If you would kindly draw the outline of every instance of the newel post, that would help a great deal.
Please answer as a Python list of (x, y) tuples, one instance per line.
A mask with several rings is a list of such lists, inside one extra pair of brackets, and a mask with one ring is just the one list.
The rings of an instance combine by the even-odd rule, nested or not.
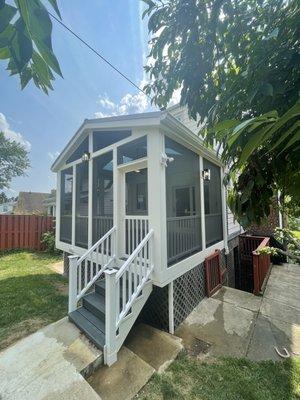
[(76, 255), (72, 255), (68, 257), (69, 259), (69, 299), (68, 312), (71, 313), (71, 312), (76, 310), (77, 306), (77, 266), (78, 256)]
[(118, 297), (116, 291), (116, 277), (117, 269), (109, 269), (104, 271), (105, 275), (105, 309), (105, 336), (104, 359), (104, 363), (109, 366), (110, 366), (117, 361), (116, 340), (116, 324), (117, 318), (116, 314), (117, 306), (116, 302)]

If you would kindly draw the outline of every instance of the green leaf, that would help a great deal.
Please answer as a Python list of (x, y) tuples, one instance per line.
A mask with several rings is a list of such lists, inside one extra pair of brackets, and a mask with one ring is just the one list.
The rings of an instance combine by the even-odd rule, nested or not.
[(25, 65), (28, 63), (31, 58), (32, 54), (32, 42), (28, 37), (25, 25), (22, 19), (20, 17), (15, 24), (15, 29), (16, 27), (15, 33), (9, 47), (10, 53), (14, 62), (14, 68), (16, 68), (18, 73), (20, 73)]
[(1, 8), (0, 13), (0, 33), (4, 31), (5, 30), (16, 13), (17, 9), (11, 5), (5, 4), (4, 7)]
[(48, 0), (49, 2), (52, 6), (56, 13), (59, 17), (61, 20), (61, 15), (58, 7), (57, 2), (56, 0)]
[(273, 87), (270, 83), (265, 83), (261, 86), (260, 91), (260, 92), (266, 96), (273, 96), (274, 92)]
[(23, 69), (20, 75), (21, 87), (22, 91), (24, 89), (32, 78), (32, 73), (31, 69), (27, 67)]
[(278, 154), (280, 154), (285, 151), (297, 142), (300, 141), (300, 131), (296, 132), (295, 134), (290, 140), (283, 150)]
[(13, 25), (9, 24), (5, 30), (1, 33), (0, 34), (0, 48), (9, 46), (10, 43), (15, 33), (15, 29)]
[(6, 59), (10, 57), (10, 53), (7, 47), (3, 48), (0, 48), (0, 59)]
[(300, 127), (300, 121), (296, 121), (279, 139), (272, 147), (270, 151), (274, 150), (277, 147), (292, 133), (294, 132), (294, 130)]
[(51, 37), (52, 29), (52, 23), (46, 8), (44, 6), (39, 0), (18, 0), (20, 5), (20, 11), (22, 18), (23, 18), (30, 36), (34, 42), (40, 54), (44, 60), (57, 74), (62, 75), (58, 62), (53, 52), (52, 47)]

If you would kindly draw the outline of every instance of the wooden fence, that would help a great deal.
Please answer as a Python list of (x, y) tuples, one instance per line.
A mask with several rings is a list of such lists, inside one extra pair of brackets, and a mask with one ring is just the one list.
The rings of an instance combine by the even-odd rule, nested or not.
[(222, 277), (220, 257), (220, 251), (216, 250), (212, 255), (208, 256), (205, 260), (206, 285), (207, 292), (207, 296), (209, 297), (213, 295), (217, 290), (221, 288), (222, 284)]
[(41, 243), (41, 237), (43, 233), (53, 229), (53, 218), (47, 216), (25, 215), (0, 215), (0, 251), (16, 249), (20, 249), (43, 250), (43, 246)]
[(268, 273), (270, 268), (270, 254), (264, 253), (259, 254), (259, 250), (260, 250), (264, 247), (269, 246), (270, 238), (266, 237), (252, 253), (253, 257), (253, 269), (254, 287), (253, 292), (255, 295), (259, 295), (263, 289), (263, 286)]

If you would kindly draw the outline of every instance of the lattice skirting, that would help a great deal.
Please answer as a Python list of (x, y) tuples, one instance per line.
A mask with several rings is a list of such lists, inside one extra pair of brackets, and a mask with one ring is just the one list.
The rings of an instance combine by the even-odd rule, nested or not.
[(147, 323), (157, 328), (162, 330), (169, 331), (169, 313), (168, 290), (168, 285), (162, 288), (155, 286), (154, 285), (153, 290), (140, 315), (138, 321)]
[(204, 262), (181, 276), (174, 281), (174, 298), (173, 302), (174, 306), (174, 324), (175, 330), (180, 323), (184, 320), (206, 295), (205, 273)]

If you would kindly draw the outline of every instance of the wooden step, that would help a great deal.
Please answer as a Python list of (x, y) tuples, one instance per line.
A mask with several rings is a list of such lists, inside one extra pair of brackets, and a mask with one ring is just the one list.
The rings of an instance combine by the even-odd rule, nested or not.
[(104, 323), (98, 318), (97, 318), (87, 310), (82, 307), (74, 311), (69, 314), (69, 319), (99, 348), (103, 349), (105, 344)]
[(105, 321), (105, 298), (104, 296), (99, 294), (100, 293), (93, 292), (83, 297), (83, 307), (85, 308), (95, 316), (103, 321)]

